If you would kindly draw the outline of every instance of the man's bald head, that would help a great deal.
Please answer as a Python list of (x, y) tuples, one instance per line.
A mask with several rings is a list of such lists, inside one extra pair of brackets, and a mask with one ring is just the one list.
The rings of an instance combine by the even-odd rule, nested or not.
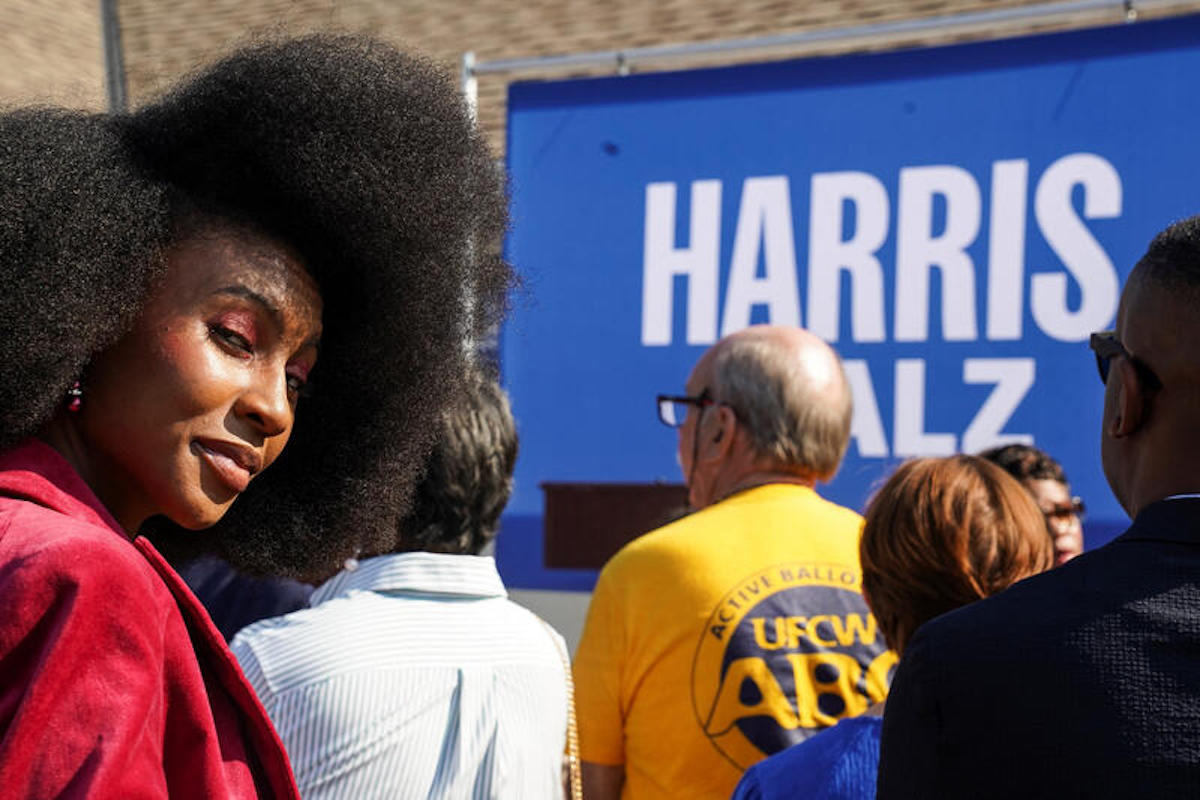
[(697, 365), (697, 371), (709, 371), (714, 398), (734, 409), (758, 454), (783, 470), (807, 475), (819, 480), (828, 480), (835, 474), (848, 444), (852, 410), (851, 394), (838, 356), (825, 342), (801, 328), (762, 325), (754, 326), (722, 338)]

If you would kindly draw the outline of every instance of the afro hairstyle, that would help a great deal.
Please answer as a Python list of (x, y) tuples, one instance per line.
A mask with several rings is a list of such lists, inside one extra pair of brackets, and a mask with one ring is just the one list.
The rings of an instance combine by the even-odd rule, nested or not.
[(0, 296), (0, 446), (5, 448), (37, 432), (62, 405), (69, 389), (81, 376), (91, 356), (114, 343), (135, 317), (145, 293), (163, 271), (162, 251), (169, 236), (164, 191), (139, 173), (113, 121), (105, 116), (53, 109), (21, 109), (0, 114), (0, 279), (4, 288)]
[(507, 198), (503, 178), (453, 81), (433, 63), (366, 36), (314, 35), (253, 44), (208, 67), (126, 119), (127, 134), (149, 172), (170, 189), (176, 222), (199, 209), (204, 216), (253, 227), (294, 247), (322, 292), (324, 305), (321, 355), (311, 376), (313, 394), (301, 400), (289, 445), (216, 526), (197, 535), (155, 518), (145, 532), (174, 560), (210, 551), (247, 573), (318, 580), (334, 573), (349, 558), (392, 551), (416, 481), (438, 431), (441, 411), (464, 390), (472, 341), (500, 320), (513, 274), (496, 247), (507, 225)]
[(165, 96), (128, 116), (107, 116), (45, 108), (0, 113), (0, 320), (0, 447), (37, 433), (63, 406), (67, 390), (79, 379), (86, 395), (87, 364), (128, 330), (164, 269), (164, 255), (172, 242), (212, 224), (259, 231), (294, 248), (320, 288), (324, 304), (322, 354), (311, 376), (313, 395), (301, 399), (289, 445), (271, 468), (258, 476), (221, 522), (205, 532), (186, 531), (159, 516), (142, 529), (175, 561), (210, 551), (249, 573), (315, 580), (334, 573), (348, 557), (391, 551), (444, 408), (463, 391), (471, 341), (500, 320), (513, 274), (496, 250), (507, 223), (505, 183), (452, 80), (432, 63), (369, 37), (316, 35), (254, 43), (182, 82)]

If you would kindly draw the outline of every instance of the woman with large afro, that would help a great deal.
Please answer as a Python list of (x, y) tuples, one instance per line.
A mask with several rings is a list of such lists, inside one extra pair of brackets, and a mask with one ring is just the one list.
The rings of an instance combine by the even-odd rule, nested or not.
[(350, 558), (396, 550), (394, 519), (401, 519), (441, 412), (459, 390), (471, 340), (499, 319), (511, 274), (493, 252), (507, 220), (503, 181), (452, 82), (432, 64), (365, 37), (315, 36), (254, 44), (193, 75), (155, 102), (127, 116), (99, 115), (44, 108), (0, 113), (0, 646), (0, 793), (13, 797), (230, 798), (295, 796), (294, 784), (279, 741), (215, 628), (164, 558), (211, 551), (245, 572), (323, 580)]

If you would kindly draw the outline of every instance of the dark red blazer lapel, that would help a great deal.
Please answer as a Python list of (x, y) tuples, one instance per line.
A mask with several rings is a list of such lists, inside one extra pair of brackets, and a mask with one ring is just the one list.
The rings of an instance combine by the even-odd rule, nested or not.
[(284, 747), (259, 700), (247, 681), (225, 641), (198, 600), (180, 577), (146, 538), (138, 536), (133, 543), (158, 573), (175, 598), (193, 639), (197, 657), (204, 669), (208, 669), (241, 713), (252, 753), (275, 798), (282, 800), (298, 800), (299, 796)]

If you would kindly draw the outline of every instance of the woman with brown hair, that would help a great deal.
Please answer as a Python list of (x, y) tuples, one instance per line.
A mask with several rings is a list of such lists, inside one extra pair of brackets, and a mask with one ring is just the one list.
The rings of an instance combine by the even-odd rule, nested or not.
[[(1052, 567), (1054, 554), (1040, 510), (1025, 490), (1001, 468), (975, 455), (913, 460), (902, 465), (881, 488), (868, 507), (860, 548), (864, 595), (888, 644), (900, 655), (918, 627), (934, 617), (996, 593), (1019, 580)], [(884, 706), (881, 702), (859, 717), (849, 719), (748, 769), (734, 794), (735, 800), (764, 800), (777, 797), (834, 798), (874, 798)]]
[(1045, 518), (1048, 532), (1054, 543), (1057, 567), (1081, 554), (1084, 549), (1082, 520), (1085, 509), (1082, 499), (1072, 495), (1070, 485), (1062, 466), (1049, 454), (1031, 445), (1012, 444), (980, 452), (980, 456), (998, 465), (1020, 482), (1034, 498)]

